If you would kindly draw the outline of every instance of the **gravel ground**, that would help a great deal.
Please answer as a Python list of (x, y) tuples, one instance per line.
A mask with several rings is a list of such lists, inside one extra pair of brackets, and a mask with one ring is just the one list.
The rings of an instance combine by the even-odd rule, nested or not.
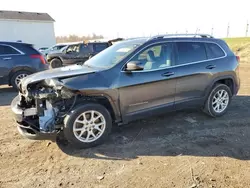
[(0, 87), (0, 125), (1, 129), (0, 136), (0, 187), (8, 188), (17, 187), (89, 187), (162, 187), (220, 187), (225, 188), (250, 187), (250, 123), (249, 109), (250, 103), (250, 66), (241, 65), (241, 89), (239, 95), (234, 98), (229, 110), (225, 116), (217, 119), (210, 118), (198, 111), (185, 111), (172, 113), (161, 116), (134, 122), (124, 127), (114, 129), (108, 141), (103, 145), (94, 148), (83, 150), (74, 150), (68, 147), (64, 142), (42, 141), (34, 141), (23, 138), (18, 134), (9, 105), (12, 99), (16, 94), (12, 89), (6, 86)]

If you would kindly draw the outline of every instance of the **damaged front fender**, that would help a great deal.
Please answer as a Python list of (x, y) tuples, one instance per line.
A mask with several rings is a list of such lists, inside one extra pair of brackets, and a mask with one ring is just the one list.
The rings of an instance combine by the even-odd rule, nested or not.
[(58, 78), (56, 79), (70, 77), (74, 76), (87, 74), (96, 72), (97, 71), (99, 70), (95, 69), (82, 65), (74, 65), (70, 66), (64, 67), (48, 70), (40, 72), (30, 75), (25, 78), (22, 79), (20, 91), (26, 91), (29, 84), (35, 83), (48, 79)]

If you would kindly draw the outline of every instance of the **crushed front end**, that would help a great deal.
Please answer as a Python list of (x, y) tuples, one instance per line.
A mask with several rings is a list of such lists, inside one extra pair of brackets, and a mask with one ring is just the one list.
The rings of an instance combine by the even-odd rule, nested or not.
[(29, 84), (24, 87), (21, 82), (19, 89), (19, 94), (13, 100), (11, 104), (11, 108), (15, 116), (17, 124), (18, 131), (24, 136), (30, 139), (45, 139), (48, 137), (55, 135), (62, 130), (63, 125), (63, 121), (67, 113), (72, 109), (76, 102), (77, 98), (77, 94), (73, 91), (68, 89), (61, 85), (58, 79), (47, 79), (34, 83)]

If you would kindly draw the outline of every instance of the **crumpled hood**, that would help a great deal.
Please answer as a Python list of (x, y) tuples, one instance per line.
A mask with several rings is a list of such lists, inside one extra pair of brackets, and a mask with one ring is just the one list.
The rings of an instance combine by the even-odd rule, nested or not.
[(35, 83), (46, 79), (58, 78), (62, 78), (64, 77), (81, 75), (91, 73), (97, 72), (98, 70), (91, 67), (92, 68), (82, 65), (72, 65), (70, 66), (69, 66), (53, 69), (48, 70), (32, 74), (22, 79), (21, 83), (22, 91), (26, 90), (28, 85), (31, 83)]

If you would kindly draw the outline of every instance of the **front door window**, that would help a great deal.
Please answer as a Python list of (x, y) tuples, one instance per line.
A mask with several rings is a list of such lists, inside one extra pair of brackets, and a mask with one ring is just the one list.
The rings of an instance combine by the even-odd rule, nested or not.
[(173, 51), (174, 53), (173, 43), (167, 43), (165, 44), (155, 45), (147, 48), (147, 49), (136, 55), (131, 61), (135, 61), (139, 63), (139, 64), (145, 68), (142, 70), (155, 70), (159, 69), (173, 65)]

